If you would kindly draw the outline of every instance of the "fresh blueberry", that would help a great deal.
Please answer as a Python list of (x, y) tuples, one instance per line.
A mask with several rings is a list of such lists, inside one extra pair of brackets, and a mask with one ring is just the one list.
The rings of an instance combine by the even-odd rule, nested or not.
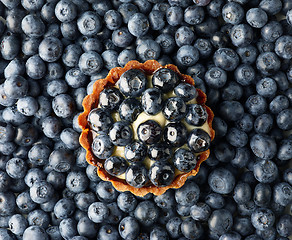
[(77, 6), (72, 2), (68, 0), (62, 0), (58, 2), (55, 7), (55, 15), (59, 21), (64, 22), (69, 22), (75, 19), (77, 15)]
[[(97, 228), (96, 224), (91, 221), (88, 217), (84, 217), (80, 219), (77, 224), (77, 229), (78, 233), (82, 236), (78, 236), (80, 239), (79, 238), (75, 240), (77, 240), (83, 240), (83, 236), (85, 240), (88, 238), (92, 238), (96, 236), (98, 231)], [(75, 239), (77, 236), (76, 236), (71, 239)]]
[(202, 226), (201, 223), (196, 221), (191, 218), (186, 218), (181, 224), (181, 231), (184, 237), (185, 235), (186, 239), (194, 239), (199, 238), (202, 236), (203, 236), (204, 231)]
[(44, 228), (39, 226), (28, 226), (30, 227), (26, 228), (23, 234), (23, 240), (36, 239), (40, 239), (49, 240), (49, 237)]
[(128, 212), (127, 213), (131, 212), (136, 208), (137, 204), (137, 200), (134, 195), (129, 192), (124, 192), (120, 193), (117, 199), (117, 204), (120, 209), (124, 212)]
[(221, 235), (231, 230), (233, 223), (233, 218), (231, 214), (228, 210), (224, 209), (214, 210), (210, 217), (208, 221), (208, 224), (210, 231), (214, 232), (217, 234)]
[(121, 26), (122, 22), (122, 15), (117, 11), (112, 9), (108, 11), (104, 14), (104, 21), (108, 29), (112, 30), (116, 30), (117, 29)]
[(134, 211), (134, 215), (137, 220), (144, 226), (149, 227), (156, 223), (159, 217), (159, 213), (158, 209), (154, 203), (151, 201), (147, 200), (139, 203)]
[(190, 210), (190, 214), (193, 219), (197, 221), (207, 221), (211, 213), (211, 209), (207, 204), (202, 202), (198, 202), (192, 206)]
[(122, 67), (124, 67), (129, 61), (137, 59), (136, 58), (136, 54), (134, 50), (130, 49), (125, 49), (121, 51), (118, 56), (118, 64)]
[(264, 183), (270, 183), (274, 181), (278, 176), (278, 169), (276, 165), (273, 161), (269, 160), (260, 160), (255, 163), (253, 168), (254, 176), (259, 182)]
[(216, 66), (226, 71), (231, 71), (235, 70), (239, 63), (239, 57), (236, 52), (232, 49), (228, 48), (220, 48), (214, 53), (213, 58), (213, 60)]
[(142, 62), (153, 59), (157, 60), (159, 58), (161, 50), (160, 45), (155, 41), (150, 39), (142, 41), (138, 46), (137, 45), (136, 52), (137, 56), (141, 59)]
[(292, 125), (290, 120), (292, 115), (292, 109), (290, 108), (286, 109), (285, 109), (280, 112), (279, 113), (277, 116), (276, 120), (277, 124), (278, 127), (283, 130), (290, 130), (292, 129)]
[(273, 198), (274, 202), (282, 206), (286, 206), (291, 203), (292, 195), (292, 188), (288, 183), (284, 182), (280, 182), (275, 185), (273, 189)]
[(244, 17), (244, 10), (240, 4), (236, 2), (230, 2), (226, 4), (225, 4), (222, 9), (222, 16), (224, 20), (226, 23), (230, 23), (234, 25), (241, 23)]
[(111, 182), (104, 181), (100, 181), (96, 186), (96, 194), (98, 198), (99, 199), (104, 202), (112, 202), (116, 201), (118, 194), (118, 193), (114, 187), (112, 186)]
[(258, 230), (259, 230), (263, 231), (268, 229), (273, 226), (273, 225), (275, 221), (275, 216), (273, 212), (269, 209), (265, 208), (258, 208), (252, 213), (251, 218), (251, 222), (254, 227)]
[(128, 23), (128, 29), (131, 34), (136, 37), (140, 37), (146, 34), (148, 30), (150, 25), (149, 24), (148, 18), (143, 14), (141, 13), (136, 13), (130, 17)]
[(97, 235), (98, 239), (103, 240), (118, 240), (120, 239), (120, 235), (119, 235), (118, 231), (115, 226), (108, 224), (101, 226), (101, 228), (99, 230)]
[(129, 216), (124, 218), (123, 218), (119, 224), (119, 227), (118, 227), (120, 235), (123, 239), (134, 239), (138, 236), (140, 229), (139, 225), (137, 221), (134, 217)]
[(225, 168), (220, 168), (213, 170), (209, 175), (208, 182), (212, 190), (217, 193), (224, 194), (230, 193), (233, 189), (235, 185), (235, 178), (231, 172)]
[(65, 239), (70, 239), (76, 235), (77, 235), (77, 222), (72, 218), (66, 218), (61, 221), (59, 225), (59, 229), (61, 236)]
[(122, 27), (118, 29), (113, 31), (112, 36), (112, 40), (114, 45), (118, 47), (123, 48), (128, 47), (132, 42), (134, 38), (133, 37), (129, 31), (126, 27)]
[(256, 156), (261, 158), (264, 159), (271, 159), (276, 155), (277, 151), (277, 146), (275, 140), (271, 137), (266, 135), (260, 134), (255, 134), (250, 140), (250, 145), (251, 149)]
[(105, 203), (101, 202), (95, 202), (91, 204), (88, 209), (88, 215), (89, 219), (95, 223), (100, 223), (106, 220), (109, 215), (109, 210)]
[(86, 75), (92, 76), (93, 75), (100, 72), (102, 70), (103, 66), (103, 61), (101, 57), (97, 52), (93, 51), (89, 51), (82, 54), (79, 59), (78, 65), (81, 71)]
[(182, 65), (182, 66), (189, 67), (196, 64), (199, 59), (199, 52), (196, 47), (195, 47), (191, 45), (182, 45), (178, 50), (176, 56), (178, 63)]
[(23, 215), (19, 214), (14, 214), (16, 215), (12, 215), (8, 222), (9, 228), (12, 233), (16, 235), (23, 235), (24, 232), (28, 226), (28, 223), (26, 219)]

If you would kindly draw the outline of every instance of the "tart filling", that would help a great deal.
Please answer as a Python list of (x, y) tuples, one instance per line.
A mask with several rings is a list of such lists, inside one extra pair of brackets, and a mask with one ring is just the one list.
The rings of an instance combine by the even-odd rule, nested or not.
[(141, 64), (136, 61), (131, 61), (123, 68), (112, 69), (107, 78), (96, 82), (93, 93), (85, 98), (83, 105), (85, 110), (79, 117), (79, 123), (83, 130), (80, 139), (80, 143), (87, 151), (87, 161), (97, 166), (99, 176), (104, 180), (111, 181), (117, 190), (124, 191), (128, 190), (137, 195), (142, 196), (150, 192), (158, 195), (164, 192), (169, 188), (177, 188), (183, 185), (188, 176), (196, 174), (202, 161), (208, 157), (210, 143), (214, 136), (214, 132), (211, 126), (213, 115), (212, 111), (205, 105), (206, 97), (202, 91), (194, 87), (193, 78), (181, 74), (173, 64), (163, 67), (157, 62), (152, 60)]

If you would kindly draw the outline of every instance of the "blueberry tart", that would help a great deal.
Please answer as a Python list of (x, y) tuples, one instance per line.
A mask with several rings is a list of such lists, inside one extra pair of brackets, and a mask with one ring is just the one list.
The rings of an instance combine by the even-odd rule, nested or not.
[(205, 105), (206, 95), (200, 89), (196, 89), (194, 81), (190, 76), (181, 74), (176, 66), (170, 65), (163, 66), (153, 59), (142, 63), (131, 61), (122, 68), (118, 67), (111, 69), (107, 77), (96, 81), (93, 87), (93, 93), (85, 97), (83, 101), (84, 112), (80, 114), (78, 120), (82, 130), (79, 143), (87, 150), (86, 159), (89, 163), (97, 167), (97, 173), (102, 180), (110, 181), (118, 191), (129, 191), (138, 196), (143, 196), (149, 193), (160, 195), (170, 188), (181, 188), (188, 177), (196, 175), (202, 162), (208, 158), (210, 144), (215, 134), (212, 128), (213, 113), (210, 108)]

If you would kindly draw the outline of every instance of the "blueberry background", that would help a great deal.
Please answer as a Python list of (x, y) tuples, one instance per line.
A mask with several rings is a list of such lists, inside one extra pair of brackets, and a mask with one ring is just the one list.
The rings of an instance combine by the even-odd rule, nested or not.
[[(0, 0), (0, 234), (0, 240), (60, 240), (114, 240), (118, 239), (135, 240), (194, 239), (245, 240), (285, 240), (292, 236), (292, 171), (291, 167), (292, 151), (292, 0), (54, 0)], [(198, 174), (187, 181), (182, 188), (168, 191), (161, 196), (146, 195), (143, 199), (128, 192), (118, 193), (109, 182), (101, 181), (94, 168), (85, 161), (85, 151), (79, 144), (80, 129), (77, 120), (82, 108), (82, 99), (92, 92), (93, 83), (106, 76), (111, 67), (123, 67), (128, 61), (136, 59), (143, 62), (149, 59), (156, 59), (163, 65), (170, 63), (176, 64), (181, 71), (193, 77), (197, 87), (206, 92), (208, 97), (207, 104), (215, 113), (213, 125), (217, 135), (211, 145), (211, 155), (202, 165)], [(150, 106), (149, 111), (157, 111)]]

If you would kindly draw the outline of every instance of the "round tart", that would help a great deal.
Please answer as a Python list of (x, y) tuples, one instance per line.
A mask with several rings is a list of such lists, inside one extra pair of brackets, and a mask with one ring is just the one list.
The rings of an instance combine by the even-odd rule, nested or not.
[(195, 176), (199, 170), (200, 164), (208, 158), (210, 143), (213, 139), (215, 134), (212, 128), (213, 113), (210, 108), (205, 105), (206, 99), (205, 93), (195, 87), (194, 81), (190, 76), (181, 74), (177, 67), (171, 64), (163, 66), (153, 59), (142, 63), (132, 61), (128, 62), (123, 69), (119, 67), (111, 69), (107, 77), (96, 81), (93, 86), (93, 92), (85, 97), (83, 101), (84, 112), (80, 114), (78, 121), (82, 131), (80, 138), (80, 143), (86, 150), (86, 160), (91, 164), (97, 167), (97, 173), (102, 180), (110, 181), (118, 191), (129, 191), (138, 196), (143, 196), (149, 193), (161, 195), (168, 189), (182, 187), (189, 176)]

